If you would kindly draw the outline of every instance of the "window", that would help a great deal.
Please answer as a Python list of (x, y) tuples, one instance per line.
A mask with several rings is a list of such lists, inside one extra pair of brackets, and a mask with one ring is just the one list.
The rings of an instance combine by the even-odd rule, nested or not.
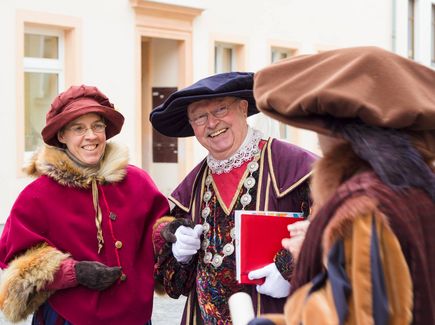
[(31, 156), (34, 151), (42, 142), (40, 133), (45, 123), (45, 118), (52, 101), (58, 93), (70, 85), (79, 84), (81, 80), (81, 19), (75, 17), (22, 10), (17, 10), (16, 18), (17, 22), (16, 34), (17, 46), (16, 76), (17, 80), (16, 99), (17, 125), (16, 132), (17, 154), (17, 176), (25, 176), (22, 170), (22, 166)]
[(408, 58), (413, 59), (415, 58), (415, 0), (408, 0)]
[(24, 59), (23, 61), (24, 73), (24, 148), (26, 157), (42, 143), (41, 135), (41, 131), (45, 124), (45, 116), (53, 99), (64, 85), (64, 64), (63, 37), (62, 33), (51, 30), (35, 29), (26, 29), (24, 36)]
[(236, 70), (236, 50), (234, 45), (222, 43), (215, 43), (215, 62), (214, 67), (215, 73), (219, 73), (230, 72)]
[(296, 54), (296, 50), (294, 49), (283, 48), (277, 47), (272, 47), (271, 52), (271, 63), (277, 62), (277, 61), (288, 58)]
[(51, 102), (54, 98), (64, 86), (64, 40), (62, 31), (46, 29), (34, 29), (26, 28), (24, 36), (24, 57), (23, 61), (24, 75), (24, 141), (25, 159), (29, 158), (32, 152), (43, 142), (40, 133), (45, 123), (45, 117)]
[[(280, 60), (286, 59), (291, 57), (297, 54), (297, 50), (296, 49), (281, 47), (273, 47), (272, 45), (271, 50), (271, 63), (274, 63)], [(276, 126), (279, 131), (279, 138), (289, 140), (291, 136), (291, 132), (290, 127), (283, 123), (270, 119), (269, 124), (270, 122), (270, 128), (275, 128)]]

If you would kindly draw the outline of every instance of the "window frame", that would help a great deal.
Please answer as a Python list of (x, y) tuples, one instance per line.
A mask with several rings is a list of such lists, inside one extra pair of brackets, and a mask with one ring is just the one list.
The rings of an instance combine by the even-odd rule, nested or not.
[[(287, 59), (294, 56), (298, 55), (300, 52), (299, 48), (301, 44), (294, 43), (290, 43), (290, 44), (282, 42), (276, 41), (271, 41), (269, 44), (269, 55), (270, 65), (284, 59)], [(281, 122), (274, 120), (272, 123), (277, 123), (279, 131), (279, 138), (290, 142), (294, 141), (297, 135), (292, 127)], [(274, 51), (279, 51), (282, 53), (287, 53), (290, 55), (285, 58), (279, 59), (273, 62), (273, 55)], [(270, 116), (266, 118), (271, 119)]]
[(416, 51), (416, 1), (414, 0), (408, 0), (407, 15), (407, 20), (408, 24), (407, 25), (407, 57), (410, 59), (415, 59)]
[[(57, 74), (57, 87), (56, 92), (58, 93), (65, 88), (65, 48), (64, 35), (63, 31), (55, 28), (25, 26), (24, 34), (31, 34), (45, 36), (54, 36), (58, 38), (57, 48), (58, 54), (58, 59), (50, 58), (40, 58), (23, 56), (23, 70), (24, 74), (28, 73)], [(34, 152), (33, 150), (26, 151), (26, 141), (25, 139), (23, 156), (24, 154), (24, 161), (28, 161), (32, 156)], [(28, 116), (24, 116), (25, 121)], [(27, 114), (25, 110), (23, 114)]]
[(25, 72), (39, 72), (50, 71), (51, 73), (59, 68), (59, 64), (44, 58), (30, 58), (25, 60), (25, 53), (24, 49), (25, 39), (25, 33), (43, 31), (48, 35), (61, 34), (63, 41), (60, 40), (58, 45), (61, 49), (58, 54), (59, 58), (63, 56), (63, 75), (59, 75), (58, 86), (58, 92), (74, 84), (79, 84), (81, 80), (81, 64), (82, 52), (81, 46), (82, 22), (80, 18), (62, 15), (22, 10), (17, 10), (16, 15), (16, 105), (16, 155), (17, 159), (16, 168), (16, 173), (17, 177), (21, 178), (26, 176), (21, 167), (29, 162), (25, 159), (30, 156), (32, 152), (26, 153), (25, 148)]
[[(294, 56), (297, 55), (299, 49), (290, 47), (275, 46), (271, 46), (270, 53), (270, 63), (274, 63), (284, 59), (286, 59)], [(282, 58), (274, 61), (273, 59), (274, 53), (284, 53), (289, 54), (284, 58)]]
[(433, 1), (431, 4), (431, 64), (433, 68), (435, 65), (435, 4)]
[(246, 71), (245, 68), (246, 57), (245, 56), (245, 50), (247, 42), (246, 39), (239, 38), (229, 35), (216, 35), (210, 35), (209, 56), (209, 74), (216, 74), (216, 53), (216, 45), (223, 45), (229, 47), (233, 49), (232, 57), (234, 58), (231, 72), (232, 71)]
[[(234, 44), (222, 42), (215, 42), (214, 51), (214, 73), (220, 73), (234, 71), (237, 69), (237, 58), (236, 47)], [(229, 50), (227, 49), (231, 50), (230, 62), (231, 66), (229, 71), (224, 70), (222, 66), (223, 66), (223, 60), (224, 50)], [(222, 61), (217, 59), (222, 58)], [(219, 67), (220, 69), (217, 68)]]

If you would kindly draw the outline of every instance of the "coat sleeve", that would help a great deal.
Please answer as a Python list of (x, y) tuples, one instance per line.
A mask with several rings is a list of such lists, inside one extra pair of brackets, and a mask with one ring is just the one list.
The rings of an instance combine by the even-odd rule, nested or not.
[(0, 308), (8, 320), (15, 322), (22, 320), (35, 311), (54, 291), (43, 290), (51, 283), (63, 260), (70, 256), (55, 248), (45, 235), (47, 231), (48, 223), (40, 207), (42, 203), (39, 189), (41, 178), (26, 187), (20, 194), (16, 201), (6, 222), (0, 241), (0, 262), (2, 270), (0, 282)]
[[(312, 203), (310, 195), (309, 184), (309, 180), (306, 180), (291, 192), (281, 199), (279, 204), (280, 206), (279, 211), (286, 211), (299, 212), (303, 213), (304, 219), (308, 219), (310, 214)], [(291, 253), (285, 249), (282, 249), (276, 253), (274, 258), (274, 262), (284, 279), (291, 280), (295, 262)]]
[(194, 286), (196, 275), (196, 268), (198, 260), (198, 254), (196, 254), (188, 264), (182, 264), (177, 262), (172, 253), (172, 243), (165, 242), (160, 233), (163, 226), (168, 223), (177, 218), (190, 218), (184, 211), (177, 207), (175, 207), (171, 212), (172, 218), (165, 217), (162, 219), (157, 221), (153, 236), (154, 240), (154, 247), (159, 251), (155, 251), (156, 257), (156, 263), (154, 269), (154, 276), (156, 283), (156, 287), (163, 287), (163, 289), (171, 298), (177, 298), (181, 295), (187, 296)]
[(303, 318), (305, 324), (318, 324), (327, 319), (334, 323), (341, 323), (345, 321), (354, 324), (409, 324), (412, 320), (413, 299), (412, 290), (412, 280), (406, 260), (396, 234), (389, 227), (386, 217), (376, 210), (353, 215), (334, 216), (334, 219), (325, 230), (323, 237), (325, 251), (324, 260), (326, 264), (326, 270), (310, 282), (296, 290), (285, 305), (286, 324), (299, 324)]
[(26, 251), (21, 255), (12, 260), (2, 274), (0, 284), (0, 308), (8, 320), (12, 322), (17, 322), (25, 319), (39, 308), (48, 298), (54, 291), (49, 291), (45, 290), (46, 286), (53, 281), (54, 277), (62, 262), (70, 256), (46, 244), (41, 244)]

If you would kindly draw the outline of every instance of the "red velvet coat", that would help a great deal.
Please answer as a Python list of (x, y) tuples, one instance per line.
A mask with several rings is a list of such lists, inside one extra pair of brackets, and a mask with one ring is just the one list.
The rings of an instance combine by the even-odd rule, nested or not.
[[(104, 291), (100, 292), (79, 286), (54, 292), (48, 301), (55, 311), (75, 325), (86, 324), (145, 324), (151, 317), (154, 285), (152, 276), (154, 259), (151, 239), (152, 227), (156, 219), (168, 212), (168, 202), (158, 190), (151, 179), (143, 170), (127, 164), (127, 153), (109, 144), (99, 171), (81, 168), (72, 162), (64, 152), (55, 148), (45, 148), (34, 161), (29, 172), (40, 176), (24, 189), (15, 202), (0, 240), (0, 260), (5, 268), (18, 254), (22, 258), (35, 256), (30, 249), (44, 242), (55, 249), (55, 254), (39, 256), (36, 264), (27, 263), (8, 267), (24, 271), (23, 268), (32, 268), (33, 274), (28, 273), (27, 281), (36, 285), (36, 296), (44, 295), (43, 286), (58, 267), (58, 263), (52, 261), (63, 260), (56, 252), (69, 254), (76, 260), (98, 261), (109, 266), (121, 265), (123, 272), (127, 277), (125, 281), (119, 281)], [(0, 301), (3, 311), (11, 311), (12, 318), (26, 315), (15, 315), (25, 308), (24, 312), (32, 312), (31, 308), (20, 307), (21, 301), (14, 301), (19, 305), (14, 307), (13, 294), (24, 295), (16, 277), (2, 277), (2, 286), (7, 288), (6, 293), (0, 289)], [(99, 255), (97, 251), (97, 233), (91, 185), (92, 177), (96, 177), (98, 185), (98, 201), (102, 211), (102, 230), (104, 238), (104, 245)], [(24, 304), (34, 304), (33, 291), (27, 296), (22, 297)], [(115, 248), (115, 241), (121, 241), (122, 247)], [(117, 218), (109, 218), (110, 212), (115, 214)]]

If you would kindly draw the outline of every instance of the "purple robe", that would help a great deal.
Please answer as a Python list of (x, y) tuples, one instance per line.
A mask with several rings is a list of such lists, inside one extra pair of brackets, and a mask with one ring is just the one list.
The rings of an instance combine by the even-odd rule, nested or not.
[[(285, 298), (276, 299), (266, 295), (258, 294), (254, 285), (239, 285), (235, 279), (235, 253), (225, 257), (221, 266), (217, 268), (203, 262), (204, 253), (202, 249), (188, 264), (179, 264), (172, 255), (170, 245), (166, 244), (159, 255), (155, 270), (156, 280), (162, 283), (167, 293), (173, 298), (177, 298), (182, 294), (188, 297), (181, 324), (196, 324), (207, 323), (224, 324), (231, 323), (228, 308), (228, 298), (232, 294), (241, 290), (250, 293), (253, 300), (254, 309), (257, 314), (263, 313), (282, 312)], [(262, 149), (259, 161), (259, 169), (252, 175), (256, 181), (256, 186), (249, 191), (253, 198), (251, 203), (244, 209), (248, 210), (291, 211), (301, 211), (310, 204), (308, 185), (307, 180), (311, 173), (311, 167), (316, 158), (313, 154), (293, 145), (274, 139), (269, 139)], [(205, 160), (194, 168), (174, 191), (169, 198), (175, 205), (172, 214), (176, 217), (191, 218), (195, 224), (204, 223), (200, 213), (204, 206), (202, 198), (204, 180), (208, 172), (208, 168)], [(209, 249), (220, 252), (225, 244), (231, 241), (230, 230), (234, 225), (234, 210), (241, 209), (240, 198), (247, 190), (241, 186), (236, 193), (237, 198), (236, 203), (228, 215), (222, 207), (213, 189), (210, 204), (212, 211), (208, 219), (215, 237), (210, 243)]]

